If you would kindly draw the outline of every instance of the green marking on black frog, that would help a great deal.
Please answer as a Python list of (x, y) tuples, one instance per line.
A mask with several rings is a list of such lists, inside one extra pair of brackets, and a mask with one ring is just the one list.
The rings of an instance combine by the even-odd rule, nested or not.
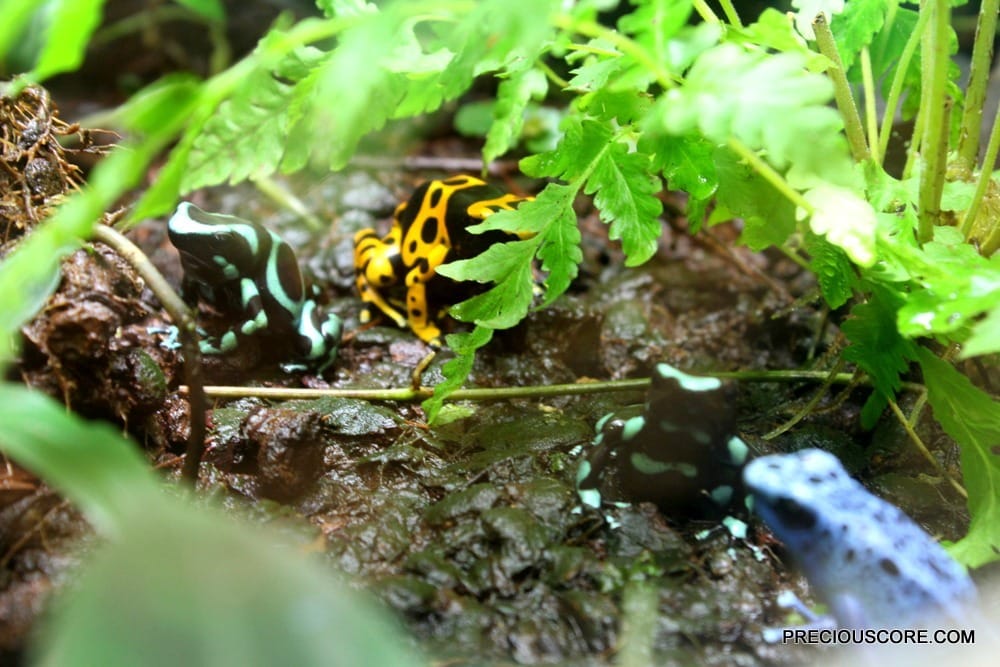
[(721, 388), (722, 384), (718, 378), (703, 376), (696, 376), (685, 373), (676, 368), (665, 363), (659, 363), (656, 367), (656, 371), (659, 376), (664, 379), (675, 379), (685, 391), (692, 392), (706, 392), (715, 391)]
[(638, 416), (625, 412), (603, 416), (597, 423), (598, 432), (577, 472), (577, 487), (582, 503), (592, 507), (611, 501), (653, 502), (668, 516), (680, 518), (721, 518), (730, 504), (743, 497), (740, 471), (749, 450), (735, 434), (732, 400), (722, 382), (716, 378), (693, 376), (662, 363), (656, 366), (646, 402)]
[(967, 625), (977, 591), (965, 570), (929, 535), (897, 507), (875, 496), (849, 476), (836, 456), (819, 449), (807, 449), (796, 453), (761, 457), (745, 466), (743, 477), (748, 493), (752, 494), (754, 510), (785, 545), (819, 596), (827, 602), (839, 626), (850, 628), (907, 628), (945, 620)]
[(632, 454), (630, 458), (630, 463), (634, 469), (643, 474), (648, 475), (657, 475), (669, 472), (676, 472), (685, 477), (694, 478), (698, 473), (697, 467), (684, 462), (678, 462), (660, 461), (649, 458), (645, 453), (638, 452)]
[(182, 202), (168, 222), (168, 233), (171, 241), (179, 251), (185, 274), (183, 288), (185, 300), (192, 304), (201, 300), (226, 313), (232, 313), (241, 320), (220, 336), (203, 340), (200, 348), (204, 354), (227, 354), (238, 348), (241, 336), (265, 335), (288, 344), (292, 356), (321, 372), (334, 362), (339, 345), (342, 326), (340, 318), (332, 313), (322, 318), (313, 300), (305, 295), (304, 283), (293, 251), (280, 237), (257, 223), (232, 216), (205, 212), (190, 203)]

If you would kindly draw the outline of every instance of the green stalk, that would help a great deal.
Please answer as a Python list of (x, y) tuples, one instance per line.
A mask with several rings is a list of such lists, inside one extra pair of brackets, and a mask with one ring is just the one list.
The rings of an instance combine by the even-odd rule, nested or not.
[(186, 304), (171, 287), (145, 254), (121, 233), (106, 225), (96, 224), (93, 231), (93, 238), (110, 246), (136, 270), (161, 302), (177, 326), (182, 347), (189, 408), (189, 432), (182, 477), (192, 485), (196, 484), (204, 449), (206, 402), (201, 367), (201, 358), (194, 316)]
[(744, 27), (733, 4), (732, 0), (719, 0), (723, 11), (730, 24), (736, 27)]
[(898, 107), (906, 74), (927, 22), (929, 15), (925, 13), (920, 13), (915, 29), (909, 38), (901, 54), (890, 89), (882, 122), (878, 151), (881, 156), (885, 156), (891, 134), (896, 111)]
[(957, 163), (966, 178), (970, 177), (977, 160), (980, 143), (982, 117), (992, 60), (993, 44), (997, 25), (998, 11), (1000, 11), (1000, 0), (983, 0), (979, 14), (973, 50), (969, 83), (966, 92), (966, 101), (961, 126)]
[(948, 129), (946, 113), (950, 105), (946, 104), (947, 67), (949, 62), (948, 49), (950, 22), (950, 7), (947, 0), (924, 0), (921, 4), (921, 12), (932, 12), (932, 22), (929, 33), (930, 49), (922, 54), (926, 63), (923, 84), (927, 92), (923, 100), (925, 108), (921, 110), (926, 116), (921, 143), (921, 152), (923, 160), (918, 207), (918, 241), (924, 244), (933, 238), (933, 228), (940, 218), (940, 202), (946, 165)]
[[(1000, 107), (998, 107), (983, 161), (983, 167), (980, 171), (975, 192), (969, 207), (966, 211), (960, 226), (961, 231), (968, 241), (980, 207), (991, 180), (993, 171), (992, 167), (996, 162), (997, 157), (1000, 152)], [(1000, 227), (1000, 225), (994, 225), (994, 228)]]
[(815, 34), (817, 45), (821, 53), (834, 64), (827, 72), (834, 86), (835, 101), (843, 119), (847, 136), (855, 162), (863, 162), (870, 158), (860, 117), (832, 34), (824, 14), (820, 12), (812, 23)]
[[(663, 88), (668, 89), (676, 86), (680, 81), (668, 71), (641, 46), (631, 39), (615, 30), (603, 26), (593, 21), (585, 20), (574, 20), (571, 16), (564, 14), (557, 14), (551, 18), (552, 25), (563, 30), (576, 32), (588, 37), (605, 39), (621, 52), (633, 58), (654, 75), (655, 79)], [(719, 23), (717, 16), (714, 22)]]
[(693, 0), (693, 7), (705, 23), (713, 23), (718, 24), (722, 22), (709, 6), (705, 0)]
[(777, 190), (795, 205), (804, 210), (810, 217), (814, 212), (814, 208), (798, 191), (791, 187), (783, 177), (741, 141), (731, 136), (726, 144), (732, 149)]
[[(284, 400), (313, 400), (332, 397), (377, 401), (418, 401), (433, 396), (433, 388), (391, 388), (379, 389), (333, 388), (327, 389), (237, 386), (205, 386), (206, 397), (215, 400), (223, 400), (254, 397), (277, 401)], [(645, 391), (650, 385), (650, 378), (547, 385), (458, 389), (447, 396), (447, 401), (489, 401), (525, 398), (538, 399), (555, 396), (586, 395), (619, 391)], [(841, 385), (847, 385), (854, 381), (854, 373), (804, 370), (752, 370), (744, 371), (705, 373), (706, 376), (746, 382), (774, 382), (793, 383), (809, 381)], [(907, 391), (926, 391), (922, 384), (904, 381), (900, 388)], [(868, 378), (859, 384), (865, 386), (872, 386)], [(184, 385), (179, 388), (182, 394), (188, 389)]]
[(865, 111), (865, 121), (868, 137), (868, 143), (872, 151), (872, 157), (877, 164), (882, 164), (882, 158), (879, 152), (879, 145), (877, 111), (875, 103), (876, 97), (870, 53), (867, 46), (862, 49), (860, 59), (864, 91)]

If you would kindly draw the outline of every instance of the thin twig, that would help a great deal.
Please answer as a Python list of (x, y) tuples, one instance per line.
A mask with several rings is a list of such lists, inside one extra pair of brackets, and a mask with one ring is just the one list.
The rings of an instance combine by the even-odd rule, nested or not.
[(829, 372), (828, 376), (806, 404), (784, 423), (762, 436), (763, 440), (771, 440), (789, 430), (810, 414), (826, 393), (829, 388), (834, 382), (844, 364), (843, 358), (839, 358), (833, 369)]
[(895, 400), (890, 398), (888, 402), (893, 413), (906, 432), (911, 441), (928, 462), (939, 472), (964, 499), (968, 499), (968, 495), (963, 486), (948, 473), (940, 463), (927, 448), (906, 417), (899, 407)]
[[(335, 388), (325, 389), (227, 386), (205, 386), (204, 390), (207, 397), (214, 399), (229, 399), (255, 397), (273, 400), (310, 400), (322, 398), (351, 398), (376, 401), (417, 401), (426, 399), (433, 394), (433, 388)], [(535, 386), (461, 389), (449, 395), (448, 400), (507, 400), (517, 398), (538, 398), (567, 395), (580, 395), (618, 391), (645, 390), (651, 382), (648, 378)], [(848, 384), (854, 381), (854, 374), (843, 372), (831, 375), (829, 371), (788, 370), (751, 370), (744, 371), (701, 373), (706, 376), (742, 381), (765, 382), (777, 382), (828, 381), (832, 384)], [(901, 388), (910, 391), (921, 391), (925, 388), (919, 383), (903, 382)], [(870, 380), (859, 383), (871, 386)], [(183, 393), (186, 388), (182, 386), (178, 389)]]
[(177, 327), (182, 347), (190, 415), (189, 435), (182, 477), (195, 485), (204, 449), (206, 402), (201, 370), (200, 350), (194, 317), (183, 301), (142, 251), (123, 235), (107, 225), (99, 224), (94, 226), (93, 237), (111, 247), (134, 268), (161, 302)]

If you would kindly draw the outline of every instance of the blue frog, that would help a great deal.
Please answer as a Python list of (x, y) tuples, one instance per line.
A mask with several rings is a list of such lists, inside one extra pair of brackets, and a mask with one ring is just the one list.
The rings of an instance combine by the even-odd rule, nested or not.
[(314, 300), (306, 297), (305, 286), (293, 250), (279, 236), (257, 223), (232, 216), (206, 212), (187, 202), (182, 202), (168, 222), (168, 236), (179, 252), (184, 270), (182, 291), (186, 301), (193, 304), (200, 300), (226, 313), (237, 313), (240, 323), (219, 336), (202, 340), (201, 351), (205, 354), (229, 353), (238, 347), (240, 339), (251, 336), (267, 336), (287, 344), (300, 364), (285, 364), (287, 370), (312, 367), (321, 373), (334, 362), (340, 342), (342, 322), (333, 312), (322, 318)]
[(861, 484), (851, 478), (835, 456), (819, 449), (806, 449), (793, 454), (763, 456), (747, 464), (742, 475), (745, 486), (752, 499), (753, 509), (786, 546), (820, 597), (827, 602), (838, 625), (847, 629), (918, 627), (936, 619), (961, 623), (969, 619), (969, 613), (977, 595), (974, 584), (962, 566), (900, 509), (868, 492)]

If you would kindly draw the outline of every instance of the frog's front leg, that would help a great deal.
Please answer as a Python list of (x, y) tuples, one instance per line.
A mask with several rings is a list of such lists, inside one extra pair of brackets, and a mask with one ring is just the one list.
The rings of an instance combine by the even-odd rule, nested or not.
[(240, 283), (240, 300), (242, 311), (246, 318), (241, 324), (228, 330), (218, 337), (207, 337), (200, 342), (201, 353), (208, 355), (226, 354), (236, 349), (241, 336), (249, 337), (259, 331), (267, 329), (268, 320), (259, 291), (254, 281), (249, 278), (241, 278)]
[[(321, 317), (315, 301), (309, 299), (304, 302), (298, 326), (298, 352), (300, 357), (315, 368), (317, 373), (322, 374), (336, 359), (342, 332), (342, 321), (335, 313), (328, 313), (325, 319)], [(308, 365), (300, 364), (286, 364), (282, 367), (287, 371), (304, 369)]]

